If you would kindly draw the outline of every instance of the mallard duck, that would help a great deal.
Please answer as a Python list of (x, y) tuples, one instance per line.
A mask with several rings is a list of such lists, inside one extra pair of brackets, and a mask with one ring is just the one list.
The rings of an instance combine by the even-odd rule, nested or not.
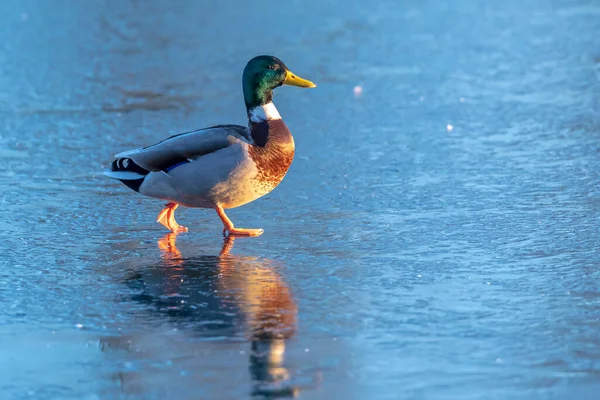
[(117, 154), (105, 175), (121, 181), (129, 188), (147, 196), (169, 201), (158, 215), (157, 221), (173, 232), (185, 232), (187, 228), (178, 224), (174, 218), (175, 211), (179, 205), (188, 207), (211, 208), (216, 211), (224, 226), (223, 233), (236, 236), (258, 236), (263, 233), (263, 229), (252, 229), (236, 228), (226, 214), (225, 209), (235, 208), (253, 201), (269, 193), (282, 181), (292, 162), (294, 155), (294, 138), (272, 102), (272, 90), (285, 84), (305, 88), (315, 88), (315, 84), (292, 73), (282, 61), (272, 56), (262, 55), (249, 60), (243, 72), (243, 93), (249, 122), (247, 127), (236, 125), (219, 125), (172, 136), (154, 145)]

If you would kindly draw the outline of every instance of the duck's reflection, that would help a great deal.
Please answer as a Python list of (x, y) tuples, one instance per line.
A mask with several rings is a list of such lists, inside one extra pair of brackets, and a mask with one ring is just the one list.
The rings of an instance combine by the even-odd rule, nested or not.
[(162, 254), (162, 264), (156, 268), (147, 268), (128, 277), (127, 284), (138, 291), (135, 300), (151, 305), (151, 309), (168, 319), (179, 328), (194, 332), (196, 336), (207, 337), (216, 336), (233, 338), (243, 336), (250, 341), (250, 370), (253, 394), (273, 397), (284, 396), (295, 396), (300, 390), (284, 363), (286, 342), (296, 331), (297, 307), (288, 287), (277, 272), (277, 265), (273, 260), (231, 255), (235, 237), (229, 237), (224, 240), (223, 247), (218, 256), (205, 256), (194, 258), (183, 258), (176, 245), (176, 235), (171, 233), (159, 240), (158, 245)]

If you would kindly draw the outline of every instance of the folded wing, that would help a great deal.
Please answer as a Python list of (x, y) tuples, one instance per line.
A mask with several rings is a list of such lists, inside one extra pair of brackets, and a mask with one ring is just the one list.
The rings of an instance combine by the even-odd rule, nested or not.
[(142, 168), (148, 171), (166, 171), (179, 164), (192, 161), (206, 155), (227, 147), (238, 141), (242, 141), (252, 144), (252, 140), (248, 128), (238, 125), (220, 125), (173, 136), (156, 144), (139, 149), (123, 152), (116, 155), (117, 160), (122, 159), (129, 159)]

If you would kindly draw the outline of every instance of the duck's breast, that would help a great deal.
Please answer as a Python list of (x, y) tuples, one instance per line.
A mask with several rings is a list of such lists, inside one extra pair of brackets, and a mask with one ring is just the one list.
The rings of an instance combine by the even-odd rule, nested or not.
[(249, 156), (256, 166), (257, 173), (253, 180), (253, 184), (258, 192), (262, 195), (266, 194), (273, 190), (284, 178), (292, 163), (295, 152), (295, 146), (293, 136), (282, 119), (265, 121), (261, 123), (255, 123), (251, 124), (251, 132), (255, 141), (264, 145), (249, 146)]

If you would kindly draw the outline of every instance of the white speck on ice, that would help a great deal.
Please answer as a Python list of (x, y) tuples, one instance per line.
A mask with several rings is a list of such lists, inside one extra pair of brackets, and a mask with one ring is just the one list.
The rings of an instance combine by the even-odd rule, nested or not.
[(420, 274), (419, 274), (416, 276), (420, 278), (423, 276)]
[(306, 354), (307, 353), (310, 351), (307, 347), (305, 350)]
[(79, 329), (82, 329), (83, 327), (83, 325), (81, 324), (76, 324), (75, 327)]
[(454, 129), (453, 125), (449, 124), (446, 126), (447, 131), (450, 132)]
[(458, 100), (462, 103), (466, 102), (465, 101), (465, 98), (463, 97), (462, 97)]
[(353, 88), (353, 92), (355, 96), (355, 97), (359, 97), (362, 93), (363, 89), (362, 86), (358, 85), (357, 85)]

